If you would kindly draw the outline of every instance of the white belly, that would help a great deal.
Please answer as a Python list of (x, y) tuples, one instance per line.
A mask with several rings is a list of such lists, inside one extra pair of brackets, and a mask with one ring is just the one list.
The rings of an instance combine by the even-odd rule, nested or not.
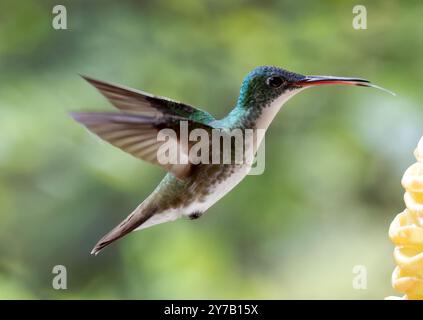
[(195, 212), (203, 213), (230, 191), (247, 175), (251, 167), (246, 165), (242, 165), (229, 177), (220, 183), (214, 186), (209, 195), (207, 195), (203, 201), (195, 201), (184, 207), (165, 211), (161, 213), (156, 214), (150, 218), (135, 230), (145, 229), (154, 225), (175, 220), (182, 217), (189, 217), (189, 215)]

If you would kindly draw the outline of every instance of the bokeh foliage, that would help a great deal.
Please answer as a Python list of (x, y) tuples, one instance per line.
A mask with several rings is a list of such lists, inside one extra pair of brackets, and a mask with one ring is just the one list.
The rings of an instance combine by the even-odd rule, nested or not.
[[(423, 131), (422, 89), (423, 1), (360, 1), (368, 9), (368, 30), (353, 30), (352, 23), (354, 1), (261, 1), (257, 0), (215, 1), (181, 0), (163, 1), (61, 1), (68, 9), (68, 30), (54, 30), (51, 26), (53, 1), (23, 1), (1, 0), (0, 8), (0, 298), (90, 298), (130, 298), (134, 299), (171, 298), (256, 298), (285, 299), (342, 298), (379, 299), (391, 294), (390, 279), (393, 264), (387, 232), (391, 219), (404, 207), (400, 179), (405, 168), (413, 162), (412, 151)], [(88, 254), (96, 240), (121, 220), (149, 194), (164, 174), (160, 169), (137, 160), (91, 136), (68, 116), (69, 110), (112, 110), (106, 101), (77, 75), (82, 73), (200, 106), (219, 117), (224, 116), (235, 102), (241, 80), (248, 71), (258, 65), (276, 65), (305, 74), (331, 74), (367, 78), (396, 92), (397, 98), (366, 88), (328, 87), (309, 90), (296, 97), (281, 111), (266, 138), (266, 169), (263, 175), (249, 177), (198, 221), (181, 220), (132, 234), (95, 257)], [(53, 265), (64, 264), (68, 271), (68, 291), (55, 291), (51, 285)], [(353, 290), (353, 265), (366, 265), (368, 272), (368, 290)]]

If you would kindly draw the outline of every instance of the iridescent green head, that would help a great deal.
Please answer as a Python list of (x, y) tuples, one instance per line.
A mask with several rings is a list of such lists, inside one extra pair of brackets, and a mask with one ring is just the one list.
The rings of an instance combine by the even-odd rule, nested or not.
[(290, 96), (300, 91), (306, 87), (325, 84), (344, 84), (364, 86), (371, 86), (369, 81), (363, 79), (325, 76), (308, 76), (288, 71), (278, 67), (270, 66), (262, 66), (254, 69), (244, 78), (240, 91), (240, 95), (237, 103), (239, 107), (248, 108), (260, 108), (268, 106), (277, 99), (285, 95)]
[(269, 66), (260, 66), (251, 71), (244, 79), (241, 86), (239, 99), (237, 104), (246, 108), (253, 107), (264, 106), (269, 104), (287, 91), (293, 90), (296, 86), (294, 84), (306, 78), (304, 75), (294, 73), (277, 67)]

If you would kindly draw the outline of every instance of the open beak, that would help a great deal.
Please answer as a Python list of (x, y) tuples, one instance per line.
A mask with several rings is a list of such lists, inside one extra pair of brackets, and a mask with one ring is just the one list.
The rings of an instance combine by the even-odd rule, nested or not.
[(306, 76), (306, 77), (296, 82), (295, 81), (295, 85), (302, 87), (306, 87), (322, 85), (328, 85), (335, 84), (348, 85), (368, 87), (372, 87), (384, 91), (393, 95), (396, 94), (386, 89), (376, 85), (365, 79), (355, 78), (342, 77), (328, 76)]

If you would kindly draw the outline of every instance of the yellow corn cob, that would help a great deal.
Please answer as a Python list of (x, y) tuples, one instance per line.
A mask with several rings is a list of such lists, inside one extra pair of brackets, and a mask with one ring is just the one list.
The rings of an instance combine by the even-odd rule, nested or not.
[(392, 275), (392, 285), (394, 289), (404, 294), (403, 299), (423, 300), (423, 136), (419, 142), (414, 154), (418, 162), (409, 167), (405, 172), (401, 182), (406, 191), (404, 197), (406, 209), (397, 215), (390, 226), (389, 233), (389, 237), (395, 245), (394, 254), (394, 258), (397, 265)]

